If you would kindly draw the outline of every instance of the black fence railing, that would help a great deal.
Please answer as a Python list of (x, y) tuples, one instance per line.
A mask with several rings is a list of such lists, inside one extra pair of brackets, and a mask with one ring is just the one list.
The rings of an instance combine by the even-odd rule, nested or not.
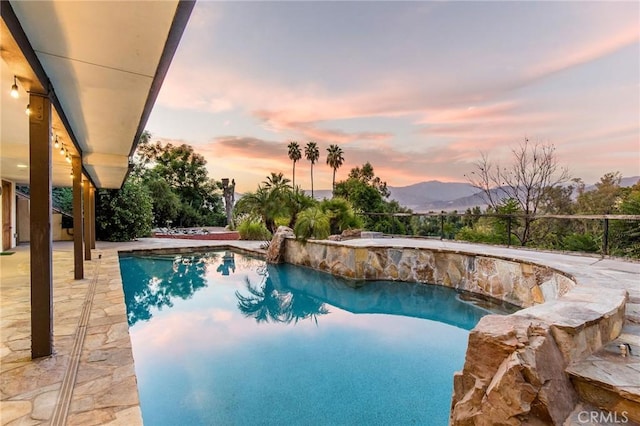
[(527, 216), (519, 214), (481, 214), (446, 212), (436, 213), (361, 213), (366, 229), (381, 232), (388, 236), (396, 236), (434, 238), (515, 246), (522, 246), (542, 249), (594, 253), (640, 259), (640, 215), (545, 215)]

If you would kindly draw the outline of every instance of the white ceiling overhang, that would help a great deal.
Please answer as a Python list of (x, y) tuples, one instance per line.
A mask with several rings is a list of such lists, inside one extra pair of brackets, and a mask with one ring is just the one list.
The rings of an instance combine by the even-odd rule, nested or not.
[[(68, 144), (74, 143), (81, 153), (85, 171), (98, 188), (119, 188), (128, 172), (130, 155), (145, 124), (156, 96), (193, 6), (192, 1), (53, 1), (10, 1), (13, 11), (55, 93), (60, 125), (66, 129), (59, 129)], [(2, 157), (11, 150), (13, 158), (28, 152), (28, 145), (20, 149), (19, 145), (28, 141), (28, 135), (19, 135), (28, 129), (28, 121), (5, 131), (4, 126), (12, 126), (9, 119), (25, 121), (24, 105), (20, 104), (14, 112), (2, 113)], [(14, 75), (20, 75), (20, 67), (5, 48), (3, 40), (3, 102)], [(26, 76), (19, 81), (29, 91), (30, 78)], [(46, 82), (39, 81), (40, 85), (46, 89)]]

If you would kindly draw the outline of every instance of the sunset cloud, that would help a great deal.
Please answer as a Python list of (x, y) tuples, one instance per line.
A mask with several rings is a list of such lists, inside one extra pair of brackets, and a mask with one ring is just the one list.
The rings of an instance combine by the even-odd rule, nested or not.
[[(482, 151), (505, 161), (511, 148), (527, 137), (556, 144), (559, 161), (569, 164), (573, 172), (591, 183), (614, 168), (626, 176), (640, 175), (639, 153), (640, 149), (640, 30), (637, 24), (640, 5), (632, 2), (469, 2), (423, 3), (347, 2), (269, 3), (198, 2), (148, 124), (154, 136), (191, 142), (208, 160), (212, 176), (232, 176), (244, 190), (252, 190), (271, 172), (293, 173), (286, 146), (290, 140), (319, 142), (322, 160), (314, 167), (315, 188), (330, 188), (331, 170), (323, 163), (326, 146), (335, 142), (344, 149), (345, 161), (336, 178), (343, 179), (351, 168), (371, 161), (378, 175), (395, 186), (430, 180), (462, 181)], [(296, 182), (310, 188), (309, 163), (303, 160), (296, 166)], [(311, 29), (326, 28), (331, 21), (331, 31), (318, 32)]]

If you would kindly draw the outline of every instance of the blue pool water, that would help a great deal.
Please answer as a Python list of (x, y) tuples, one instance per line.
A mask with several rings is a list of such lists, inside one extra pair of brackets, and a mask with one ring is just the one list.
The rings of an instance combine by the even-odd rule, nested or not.
[(469, 331), (488, 310), (495, 308), (446, 288), (421, 284), (390, 282), (374, 282), (358, 287), (351, 282), (305, 268), (288, 265), (267, 265), (261, 260), (228, 251), (192, 254), (139, 257), (124, 257), (120, 260), (143, 417), (147, 425), (447, 425), (450, 405), (453, 373), (462, 368)]

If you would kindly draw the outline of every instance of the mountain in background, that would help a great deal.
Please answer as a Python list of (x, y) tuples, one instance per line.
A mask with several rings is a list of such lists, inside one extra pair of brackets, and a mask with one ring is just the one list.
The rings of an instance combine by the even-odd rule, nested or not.
[[(442, 182), (434, 180), (415, 184), (403, 187), (388, 187), (391, 194), (389, 198), (395, 200), (401, 205), (409, 208), (415, 211), (421, 211), (430, 210), (436, 208), (440, 209), (456, 200), (469, 198), (476, 200), (475, 194), (478, 194), (479, 190), (468, 183), (456, 182)], [(484, 204), (480, 198), (471, 207), (479, 203)]]
[[(388, 200), (396, 200), (400, 205), (411, 209), (415, 212), (442, 211), (451, 211), (455, 210), (462, 212), (469, 208), (479, 206), (484, 209), (487, 205), (482, 196), (482, 192), (468, 183), (458, 182), (442, 182), (434, 180), (401, 187), (388, 186), (391, 195)], [(621, 179), (621, 187), (631, 187), (640, 180), (640, 176), (635, 176)], [(325, 198), (331, 198), (332, 190), (314, 190), (314, 198), (321, 200)], [(584, 187), (586, 191), (596, 190), (595, 184)], [(311, 190), (304, 190), (310, 196)]]
[[(640, 176), (636, 176), (632, 177), (622, 178), (621, 181), (620, 186), (623, 187), (630, 187), (634, 185), (640, 180)], [(585, 187), (585, 191), (591, 191), (596, 189), (596, 184), (591, 184), (593, 185), (586, 185)]]

